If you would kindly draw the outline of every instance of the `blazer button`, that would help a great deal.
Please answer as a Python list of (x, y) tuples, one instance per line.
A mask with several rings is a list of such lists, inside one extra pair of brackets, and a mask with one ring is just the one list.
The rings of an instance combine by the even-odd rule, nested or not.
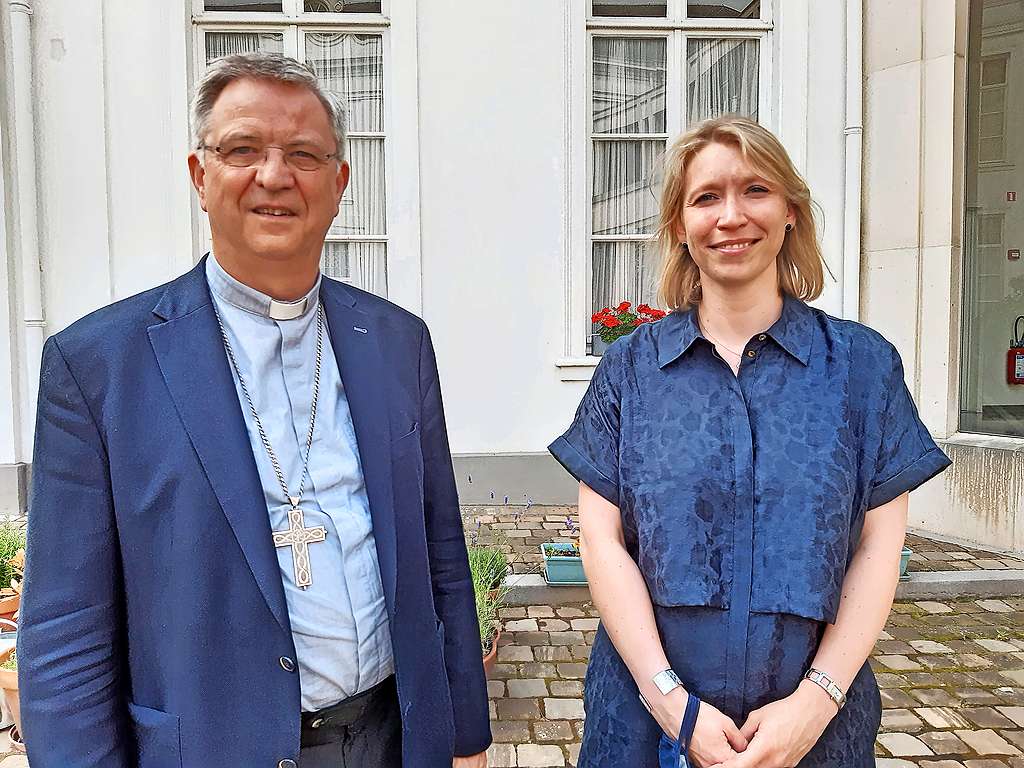
[(288, 759), (282, 759), (278, 764), (278, 768), (298, 768), (297, 764), (294, 760)]
[[(295, 664), (293, 660), (286, 656), (282, 656), (279, 660), (280, 665), (285, 671), (290, 672), (295, 672)], [(288, 762), (287, 760), (282, 762)]]

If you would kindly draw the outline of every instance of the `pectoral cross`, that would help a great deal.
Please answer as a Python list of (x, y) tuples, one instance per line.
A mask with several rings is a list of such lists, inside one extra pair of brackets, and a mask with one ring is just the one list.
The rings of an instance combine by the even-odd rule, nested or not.
[(299, 497), (288, 497), (292, 507), (288, 512), (289, 528), (283, 531), (274, 531), (272, 535), (275, 548), (292, 546), (293, 563), (295, 582), (298, 587), (305, 589), (312, 585), (311, 568), (308, 549), (308, 544), (326, 540), (326, 529), (322, 526), (305, 529), (303, 511), (298, 507)]

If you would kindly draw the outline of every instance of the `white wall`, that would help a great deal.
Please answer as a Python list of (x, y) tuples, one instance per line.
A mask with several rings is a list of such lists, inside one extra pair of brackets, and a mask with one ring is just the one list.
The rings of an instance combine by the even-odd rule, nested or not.
[(36, 4), (33, 26), (40, 210), (40, 238), (48, 331), (54, 333), (89, 311), (169, 279), (193, 263), (189, 193), (185, 162), (188, 139), (186, 109), (187, 43), (190, 27), (184, 3), (129, 4), (107, 0), (50, 0)]

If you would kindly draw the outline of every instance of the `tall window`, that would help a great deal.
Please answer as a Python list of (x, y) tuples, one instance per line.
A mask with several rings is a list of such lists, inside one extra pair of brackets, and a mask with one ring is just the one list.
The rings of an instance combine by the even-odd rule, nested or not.
[(385, 53), (389, 23), (387, 3), (337, 0), (279, 0), (275, 2), (255, 2), (251, 0), (194, 0), (199, 49), (204, 53), (206, 63), (226, 54), (254, 51), (281, 52), (308, 63), (324, 87), (338, 95), (347, 106), (348, 158), (352, 169), (350, 182), (343, 198), (340, 211), (328, 233), (323, 252), (322, 268), (325, 274), (386, 297), (388, 232), (385, 159), (387, 148), (385, 86)]
[(963, 242), (963, 299), (961, 356), (960, 431), (1024, 437), (1024, 319), (1024, 283), (1024, 191), (1016, 165), (1024, 159), (1024, 144), (1019, 140), (1021, 112), (1020, 83), (1024, 81), (1024, 10), (1019, 3), (1009, 4), (995, 0), (971, 0), (968, 51), (966, 181), (966, 212)]
[(592, 196), (590, 215), (590, 303), (593, 311), (625, 301), (655, 304), (657, 256), (647, 244), (657, 225), (659, 201), (654, 174), (669, 139), (700, 120), (733, 112), (762, 120), (767, 78), (767, 41), (771, 32), (770, 0), (667, 0), (591, 0), (588, 25), (591, 63), (589, 172)]

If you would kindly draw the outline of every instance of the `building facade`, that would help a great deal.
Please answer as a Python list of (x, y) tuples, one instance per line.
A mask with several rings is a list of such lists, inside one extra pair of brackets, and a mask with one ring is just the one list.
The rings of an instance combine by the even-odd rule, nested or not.
[(95, 308), (172, 278), (191, 267), (208, 247), (208, 233), (187, 177), (189, 88), (210, 59), (235, 51), (275, 49), (304, 60), (349, 103), (353, 180), (324, 250), (324, 271), (394, 300), (427, 319), (434, 335), (462, 499), (474, 502), (568, 502), (576, 490), (544, 448), (568, 423), (597, 361), (590, 314), (619, 300), (653, 303), (654, 264), (645, 245), (657, 216), (657, 160), (670, 138), (698, 119), (726, 112), (750, 114), (779, 134), (808, 181), (820, 208), (820, 234), (832, 276), (818, 305), (835, 315), (861, 319), (888, 335), (903, 355), (909, 383), (929, 427), (957, 460), (955, 468), (914, 495), (913, 525), (1009, 548), (1024, 549), (1023, 476), (1016, 448), (1024, 445), (1024, 385), (1007, 384), (1006, 345), (1024, 283), (1014, 251), (1013, 177), (1021, 99), (1015, 97), (1017, 3), (946, 0), (526, 0), (514, 3), (455, 0), (184, 0), (141, 6), (98, 0), (1, 0), (3, 43), (0, 130), (3, 260), (8, 287), (0, 323), (0, 511), (25, 508), (39, 348), (44, 338)]

